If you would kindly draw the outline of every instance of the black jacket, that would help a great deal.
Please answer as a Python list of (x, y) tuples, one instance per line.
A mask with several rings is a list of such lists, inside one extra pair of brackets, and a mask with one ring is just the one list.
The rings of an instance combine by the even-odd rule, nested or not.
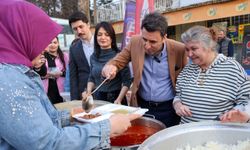
[(87, 86), (88, 79), (90, 71), (90, 69), (87, 59), (83, 50), (82, 42), (79, 38), (78, 40), (74, 41), (71, 46), (70, 49), (69, 56), (69, 62), (70, 80), (70, 88), (71, 100), (80, 100), (81, 98), (81, 94), (85, 89)]

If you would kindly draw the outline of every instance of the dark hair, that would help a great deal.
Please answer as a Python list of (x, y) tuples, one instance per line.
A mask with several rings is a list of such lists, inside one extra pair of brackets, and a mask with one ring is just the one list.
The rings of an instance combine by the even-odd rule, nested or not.
[(89, 21), (86, 15), (83, 13), (79, 11), (75, 12), (69, 17), (69, 24), (71, 28), (71, 23), (74, 22), (81, 20), (82, 21), (87, 24)]
[(100, 46), (97, 41), (97, 36), (98, 32), (100, 29), (101, 28), (102, 28), (107, 32), (111, 39), (112, 40), (111, 45), (112, 50), (116, 51), (117, 53), (119, 50), (117, 46), (116, 39), (116, 37), (115, 32), (111, 24), (107, 22), (103, 21), (103, 22), (98, 23), (95, 28), (94, 39), (94, 52), (97, 58), (99, 57), (101, 49)]
[[(64, 71), (66, 71), (66, 64), (64, 59), (64, 55), (61, 49), (60, 50), (60, 46), (58, 46), (57, 52), (61, 61), (63, 64)], [(59, 40), (57, 36), (56, 38), (59, 43)]]
[(146, 15), (142, 21), (141, 25), (141, 29), (145, 28), (148, 32), (152, 32), (159, 31), (162, 37), (164, 37), (167, 33), (168, 23), (165, 17), (163, 17), (160, 13), (154, 12), (155, 13), (150, 13)]

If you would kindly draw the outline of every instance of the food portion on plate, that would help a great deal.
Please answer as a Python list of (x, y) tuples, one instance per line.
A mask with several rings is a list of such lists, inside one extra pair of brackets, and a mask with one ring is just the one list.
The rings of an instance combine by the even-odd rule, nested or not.
[(129, 114), (129, 111), (125, 109), (117, 109), (110, 112), (113, 112), (111, 113), (118, 114)]
[(97, 114), (86, 114), (82, 116), (78, 116), (81, 118), (86, 119), (91, 119), (101, 116), (101, 114), (99, 113), (95, 113)]
[(73, 115), (73, 119), (74, 118), (79, 121), (81, 122), (92, 123), (101, 121), (109, 118), (112, 114), (110, 113), (97, 113), (93, 112), (85, 113), (87, 112), (83, 112), (78, 114)]
[(91, 123), (100, 121), (106, 119), (107, 119), (114, 114), (138, 114), (143, 115), (146, 111), (147, 113), (148, 109), (145, 109), (137, 107), (132, 107), (123, 105), (113, 104), (105, 104), (107, 105), (100, 106), (95, 108), (88, 113), (84, 112), (77, 114), (76, 114), (72, 117), (81, 122), (87, 122)]
[(146, 114), (144, 113), (148, 111), (148, 109), (146, 109), (138, 107), (132, 107), (123, 105), (113, 104), (109, 104), (105, 105), (98, 107), (93, 110), (93, 112), (106, 112), (116, 114), (137, 114), (144, 115), (142, 114)]

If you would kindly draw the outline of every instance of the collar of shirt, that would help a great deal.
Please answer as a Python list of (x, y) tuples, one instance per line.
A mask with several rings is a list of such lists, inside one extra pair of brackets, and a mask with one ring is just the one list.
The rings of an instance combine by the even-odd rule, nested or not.
[(94, 51), (94, 37), (93, 34), (90, 42), (82, 40), (82, 42), (83, 50), (89, 65), (90, 65), (90, 57)]
[(30, 67), (28, 67), (24, 65), (19, 65), (11, 64), (4, 63), (0, 64), (1, 65), (6, 66), (10, 68), (15, 68), (22, 72), (24, 74), (31, 70)]
[(90, 41), (84, 40), (81, 39), (82, 43), (82, 44), (89, 45), (94, 45), (94, 37), (93, 34)]
[(164, 46), (161, 52), (159, 52), (161, 53), (156, 56), (152, 56), (151, 58), (159, 60), (161, 63), (162, 59), (165, 59), (163, 58), (167, 56), (166, 47), (166, 43), (164, 43)]

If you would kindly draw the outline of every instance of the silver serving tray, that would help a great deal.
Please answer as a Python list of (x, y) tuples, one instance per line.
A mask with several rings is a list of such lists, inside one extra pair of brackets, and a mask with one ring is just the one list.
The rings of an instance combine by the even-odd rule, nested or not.
[(237, 141), (250, 139), (250, 124), (227, 123), (222, 123), (215, 121), (210, 121), (206, 122), (200, 122), (184, 124), (165, 129), (153, 135), (141, 144), (138, 150), (175, 150), (178, 148), (183, 148), (188, 144), (192, 147), (203, 144), (210, 141), (214, 141), (219, 143), (228, 144), (237, 144)]

